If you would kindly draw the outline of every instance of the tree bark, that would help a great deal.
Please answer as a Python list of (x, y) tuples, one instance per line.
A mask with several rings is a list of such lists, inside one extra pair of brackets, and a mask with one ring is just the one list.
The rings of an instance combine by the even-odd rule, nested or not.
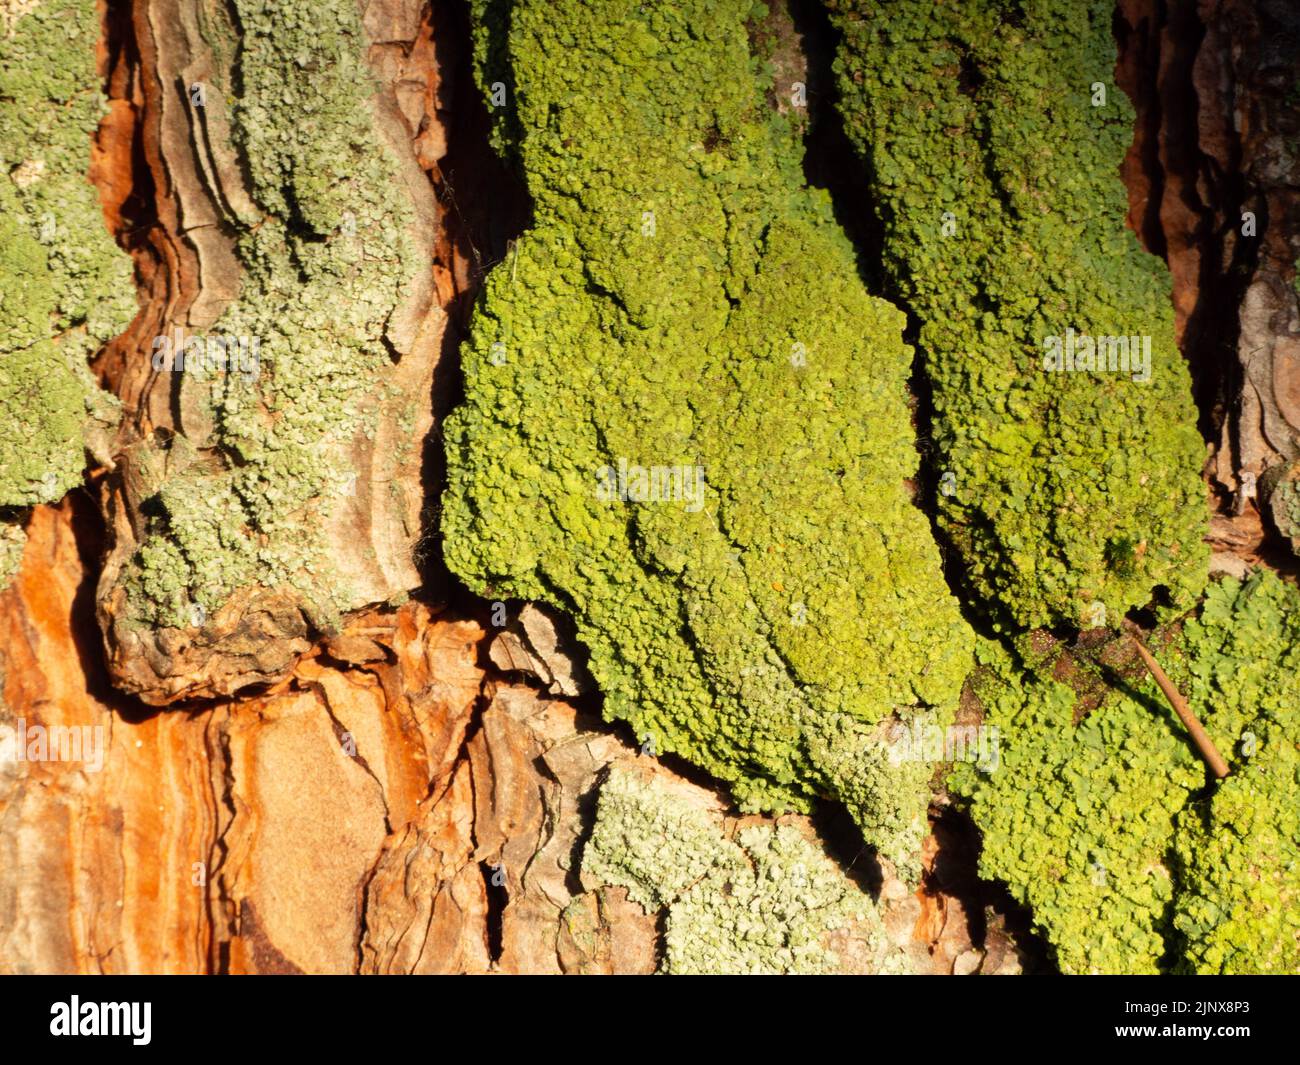
[[(84, 159), (109, 232), (133, 267), (137, 313), (94, 351), (89, 367), (121, 413), (76, 490), (33, 504), (5, 499), (14, 566), (0, 597), (0, 720), (20, 737), (80, 736), (81, 760), (17, 757), (0, 763), (0, 971), (98, 973), (650, 973), (662, 968), (691, 903), (689, 883), (638, 902), (648, 883), (628, 864), (602, 882), (587, 865), (610, 780), (677, 811), (718, 854), (758, 863), (748, 832), (802, 840), (838, 898), (870, 900), (872, 918), (850, 917), (825, 934), (834, 970), (1006, 974), (1048, 965), (1027, 913), (976, 874), (977, 834), (936, 786), (920, 886), (910, 886), (870, 850), (839, 807), (771, 817), (740, 814), (725, 788), (606, 720), (564, 621), (532, 605), (471, 597), (442, 568), (437, 533), (443, 418), (460, 396), (456, 353), (488, 270), (506, 260), (530, 210), (526, 190), (490, 149), (488, 117), (475, 83), (466, 8), (450, 0), (394, 0), (328, 5), (332, 23), (317, 34), (311, 5), (273, 26), (253, 1), (112, 0), (102, 7), (97, 72), (84, 88), (107, 100)], [(1300, 539), (1276, 493), (1294, 474), (1300, 430), (1300, 313), (1292, 280), (1300, 248), (1296, 158), (1277, 159), (1276, 139), (1295, 119), (1268, 79), (1270, 23), (1225, 0), (1159, 25), (1155, 4), (1123, 0), (1119, 69), (1140, 116), (1126, 171), (1133, 226), (1173, 269), (1179, 328), (1216, 441), (1208, 478), (1220, 496), (1214, 549), (1225, 572)], [(200, 389), (157, 359), (157, 338), (221, 335), (269, 328), (249, 400)], [(1262, 246), (1247, 251), (1239, 230), (1242, 209), (1276, 220)], [(292, 495), (306, 477), (329, 506)], [(347, 77), (364, 70), (376, 89), (361, 94)], [(36, 33), (20, 14), (10, 32)]]

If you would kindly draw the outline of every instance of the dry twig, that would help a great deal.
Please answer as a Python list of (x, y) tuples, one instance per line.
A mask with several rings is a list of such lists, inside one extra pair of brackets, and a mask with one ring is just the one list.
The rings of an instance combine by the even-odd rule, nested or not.
[(1193, 713), (1186, 701), (1146, 647), (1135, 635), (1134, 642), (1141, 657), (1172, 707), (1187, 728), (1201, 755), (1216, 777), (1221, 779), (1229, 775), (1229, 768), (1203, 727)]

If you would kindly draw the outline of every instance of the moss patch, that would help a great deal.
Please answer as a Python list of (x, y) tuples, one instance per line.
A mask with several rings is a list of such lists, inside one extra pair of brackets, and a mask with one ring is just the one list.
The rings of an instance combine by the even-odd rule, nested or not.
[[(1111, 28), (1113, 4), (1100, 0), (983, 0), (938, 6), (930, 0), (827, 0), (842, 38), (837, 68), (845, 126), (867, 165), (870, 192), (885, 235), (883, 257), (892, 295), (916, 313), (926, 374), (933, 389), (933, 430), (939, 470), (950, 476), (938, 500), (943, 528), (961, 554), (974, 601), (1011, 631), (1046, 623), (1093, 624), (1103, 615), (1113, 628), (1130, 608), (1147, 604), (1158, 586), (1183, 608), (1191, 607), (1207, 576), (1205, 492), (1198, 475), (1204, 454), (1186, 368), (1175, 345), (1168, 273), (1125, 226), (1127, 203), (1118, 170), (1132, 135), (1133, 109), (1112, 81), (1117, 56)], [(1150, 373), (1110, 371), (1110, 354), (1121, 366), (1119, 345), (1104, 345), (1103, 370), (1048, 371), (1053, 339), (1087, 366), (1082, 334), (1097, 352), (1099, 337), (1150, 342)]]
[[(509, 83), (519, 136), (513, 143), (535, 203), (535, 224), (489, 278), (463, 358), (467, 398), (446, 425), (449, 478), (442, 523), (446, 561), (478, 594), (549, 600), (574, 616), (610, 715), (727, 781), (746, 808), (804, 808), (816, 794), (843, 797), (888, 856), (906, 864), (928, 796), (923, 773), (907, 765), (884, 787), (861, 778), (885, 774), (873, 727), (899, 710), (950, 719), (969, 660), (971, 638), (944, 583), (926, 519), (911, 503), (905, 483), (917, 466), (905, 390), (912, 354), (902, 341), (903, 315), (865, 290), (824, 194), (805, 188), (796, 127), (767, 100), (771, 71), (750, 48), (750, 2), (702, 0), (671, 5), (605, 4), (598, 22), (584, 3), (490, 4), (478, 29), (484, 81)], [(636, 469), (689, 476), (699, 492), (653, 491)]]
[(977, 687), (989, 725), (1001, 731), (1001, 766), (991, 774), (963, 764), (952, 773), (953, 788), (967, 796), (984, 838), (981, 874), (1004, 881), (1028, 905), (1066, 972), (1152, 972), (1188, 966), (1204, 971), (1293, 971), (1300, 962), (1300, 927), (1292, 903), (1300, 886), (1300, 825), (1295, 802), (1300, 732), (1300, 592), (1267, 573), (1240, 584), (1230, 579), (1210, 586), (1200, 613), (1151, 645), (1234, 771), (1207, 792), (1206, 771), (1185, 730), (1146, 673), (1122, 666), (1117, 643), (1090, 654), (1070, 654), (1041, 632), (1018, 641), (1018, 659), (992, 643), (981, 646)]

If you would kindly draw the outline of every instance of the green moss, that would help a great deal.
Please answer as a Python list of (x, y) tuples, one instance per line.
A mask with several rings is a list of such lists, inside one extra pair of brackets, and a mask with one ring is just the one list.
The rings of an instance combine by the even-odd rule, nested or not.
[(1162, 709), (1148, 684), (1139, 700), (1116, 693), (1075, 727), (1075, 691), (1050, 677), (1051, 658), (1041, 674), (1022, 674), (999, 646), (988, 644), (980, 650), (983, 669), (976, 689), (985, 707), (985, 726), (1000, 728), (1001, 762), (997, 772), (984, 774), (966, 763), (954, 770), (953, 787), (973, 798), (973, 814), (984, 838), (980, 869), (984, 877), (1006, 881), (1017, 898), (1031, 906), (1035, 922), (1055, 949), (1058, 963), (1065, 972), (1154, 972), (1164, 951), (1162, 924), (1173, 890), (1167, 862), (1174, 816), (1205, 776), (1170, 710)]
[(482, 92), (491, 120), (490, 141), (494, 149), (504, 157), (512, 158), (522, 138), (519, 122), (519, 108), (515, 105), (516, 85), (510, 54), (510, 22), (515, 0), (470, 0), (470, 9), (475, 31), (473, 37), (473, 63), (475, 78)]
[[(411, 236), (415, 216), (401, 189), (397, 164), (377, 131), (370, 99), (375, 90), (357, 6), (349, 0), (288, 4), (235, 0), (228, 22), (219, 7), (206, 13), (205, 39), (216, 41), (219, 64), (206, 91), (227, 100), (235, 146), (246, 169), (257, 217), (227, 217), (238, 236), (235, 250), (243, 271), (241, 294), (206, 334), (242, 338), (258, 345), (257, 373), (185, 371), (185, 388), (214, 421), (211, 436), (186, 442), (179, 462), (172, 442), (161, 461), (166, 470), (152, 504), (153, 524), (124, 575), (134, 618), (150, 623), (187, 625), (192, 603), (212, 612), (237, 589), (251, 582), (294, 589), (318, 623), (328, 627), (339, 612), (361, 605), (332, 562), (338, 549), (325, 536), (330, 517), (346, 502), (355, 473), (349, 453), (355, 439), (373, 434), (387, 393), (382, 383), (390, 364), (387, 330), (413, 279), (426, 270)], [(193, 461), (196, 448), (208, 453), (206, 461)]]
[[(906, 494), (917, 460), (905, 395), (912, 354), (902, 342), (903, 315), (865, 290), (825, 194), (805, 188), (798, 139), (788, 119), (767, 104), (762, 62), (749, 51), (747, 2), (700, 0), (675, 5), (605, 4), (596, 22), (585, 3), (513, 3), (479, 34), (509, 29), (491, 53), (508, 57), (521, 136), (517, 152), (535, 203), (535, 223), (490, 277), (463, 356), (467, 397), (445, 426), (449, 472), (442, 523), (446, 562), (480, 594), (550, 600), (575, 618), (609, 714), (726, 780), (746, 808), (804, 808), (818, 794), (871, 804), (854, 811), (871, 837), (900, 862), (928, 795), (920, 772), (901, 774), (899, 791), (860, 782), (874, 726), (900, 709), (950, 718), (969, 659), (971, 638), (943, 581), (927, 522)], [(701, 497), (656, 502), (598, 498), (599, 470), (628, 466), (703, 469)]]
[(1193, 801), (1178, 816), (1174, 866), (1179, 887), (1174, 914), (1174, 943), (1183, 969), (1204, 973), (1300, 973), (1300, 709), (1300, 594), (1272, 577), (1254, 579), (1234, 598), (1226, 587), (1211, 594), (1201, 620), (1188, 634), (1196, 657), (1190, 664), (1192, 691), (1234, 714), (1232, 728), (1219, 730), (1233, 753), (1233, 774), (1217, 785), (1210, 797)]
[(1179, 818), (1176, 854), (1181, 886), (1174, 913), (1175, 939), (1182, 961), (1178, 969), (1199, 973), (1300, 974), (1300, 835), (1295, 798), (1300, 781), (1300, 759), (1297, 755), (1296, 729), (1265, 728), (1259, 755), (1221, 785), (1210, 802), (1193, 804)]
[(105, 105), (94, 61), (101, 28), (95, 4), (86, 0), (48, 0), (6, 17), (0, 32), (0, 274), (0, 507), (54, 502), (82, 480), (87, 445), (93, 446), (105, 422), (116, 421), (115, 401), (98, 390), (86, 366), (87, 357), (128, 324), (135, 307), (129, 258), (117, 248), (107, 229), (96, 191), (87, 178), (92, 137)]
[(583, 878), (602, 885), (621, 886), (648, 911), (668, 907), (664, 971), (679, 974), (827, 973), (836, 971), (841, 961), (828, 942), (829, 934), (852, 925), (855, 936), (866, 941), (878, 967), (901, 969), (902, 959), (891, 957), (879, 917), (868, 896), (793, 825), (762, 825), (740, 829), (733, 840), (724, 837), (720, 820), (672, 793), (660, 782), (643, 780), (636, 771), (615, 767), (602, 787), (594, 830), (583, 851)]
[(939, 763), (926, 757), (929, 752), (908, 748), (905, 740), (916, 729), (945, 729), (951, 714), (912, 707), (870, 728), (855, 718), (842, 714), (831, 715), (806, 732), (810, 760), (815, 767), (831, 767), (826, 774), (830, 788), (853, 814), (866, 839), (874, 843), (880, 855), (889, 860), (904, 881), (915, 884), (921, 880), (921, 845), (929, 830), (928, 817), (930, 782)]
[[(926, 0), (827, 0), (842, 38), (837, 68), (845, 126), (866, 163), (870, 193), (884, 233), (883, 259), (892, 295), (916, 314), (926, 374), (933, 388), (933, 431), (939, 469), (952, 473), (951, 490), (938, 498), (942, 527), (962, 556), (973, 596), (998, 623), (1013, 628), (1096, 617), (1094, 603), (1104, 604), (1111, 626), (1162, 585), (1183, 609), (1192, 605), (1206, 578), (1204, 490), (1198, 475), (1204, 454), (1186, 368), (1175, 345), (1168, 273), (1125, 226), (1127, 203), (1118, 170), (1132, 136), (1133, 110), (1114, 84), (1113, 4), (1103, 0), (978, 0), (943, 6)], [(1132, 373), (1046, 371), (1047, 338), (1068, 338), (1070, 330), (1095, 337), (1150, 337), (1150, 381)]]
[(1020, 661), (994, 644), (981, 645), (977, 686), (988, 724), (1001, 730), (1001, 766), (989, 774), (961, 764), (953, 774), (952, 787), (968, 797), (984, 839), (981, 873), (1003, 881), (1029, 906), (1065, 972), (1153, 972), (1171, 968), (1293, 970), (1300, 961), (1293, 901), (1300, 883), (1300, 826), (1295, 807), (1300, 710), (1300, 593), (1271, 574), (1259, 574), (1243, 584), (1231, 580), (1211, 585), (1200, 613), (1151, 644), (1234, 772), (1202, 800), (1207, 773), (1187, 734), (1149, 677), (1117, 641), (1091, 654), (1067, 653), (1042, 632), (1019, 640)]

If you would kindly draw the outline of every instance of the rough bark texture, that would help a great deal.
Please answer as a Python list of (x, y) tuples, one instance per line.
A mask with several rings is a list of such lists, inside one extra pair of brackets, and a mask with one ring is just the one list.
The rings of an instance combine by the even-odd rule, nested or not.
[[(12, 576), (0, 592), (0, 727), (83, 744), (80, 756), (0, 759), (0, 973), (646, 973), (700, 968), (1006, 974), (1051, 967), (1048, 950), (1004, 888), (979, 878), (980, 837), (944, 785), (946, 765), (919, 770), (921, 803), (933, 795), (915, 880), (880, 857), (824, 786), (809, 788), (806, 814), (742, 815), (727, 787), (602, 717), (601, 697), (567, 617), (537, 604), (470, 596), (441, 566), (442, 419), (463, 396), (457, 352), (490, 267), (513, 272), (531, 203), (519, 179), (490, 150), (491, 125), (474, 80), (470, 12), (498, 6), (439, 0), (294, 0), (269, 24), (259, 0), (110, 0), (95, 61), (107, 103), (85, 156), (106, 228), (133, 264), (138, 310), (128, 327), (93, 353), (88, 366), (122, 413), (110, 433), (96, 422), (84, 487), (3, 503), (3, 556)], [(1117, 77), (1138, 111), (1125, 169), (1130, 225), (1171, 270), (1177, 335), (1192, 372), (1214, 501), (1212, 569), (1240, 577), (1262, 562), (1287, 571), (1300, 538), (1300, 157), (1300, 21), (1288, 0), (1119, 1)], [(239, 386), (174, 372), (155, 341), (265, 333), (257, 373)], [(783, 115), (792, 73), (830, 85), (829, 58), (812, 74), (790, 18), (750, 30), (772, 36)], [(1056, 670), (1080, 695), (1072, 728), (1105, 702), (1101, 684)], [(767, 942), (762, 925), (812, 926), (808, 943)], [(820, 929), (797, 894), (805, 887), (837, 920)], [(27, 182), (35, 168), (7, 158), (0, 181)], [(957, 722), (984, 721), (968, 683)], [(42, 0), (6, 5), (5, 32)], [(721, 928), (722, 952), (702, 948), (698, 929)], [(928, 521), (907, 510), (928, 548)], [(856, 274), (846, 239), (841, 273)]]
[[(146, 0), (108, 7), (100, 60), (109, 104), (93, 144), (93, 174), (109, 229), (133, 258), (140, 295), (139, 314), (93, 361), (101, 382), (125, 407), (110, 467), (94, 474), (85, 493), (29, 513), (21, 561), (0, 608), (7, 636), (0, 654), (7, 722), (29, 729), (87, 728), (102, 739), (101, 766), (55, 760), (6, 762), (0, 781), (0, 970), (26, 972), (653, 972), (662, 964), (664, 916), (628, 900), (625, 888), (584, 882), (580, 860), (611, 765), (637, 765), (710, 816), (720, 839), (737, 831), (724, 790), (685, 780), (617, 737), (593, 711), (566, 700), (591, 689), (563, 622), (529, 605), (479, 607), (488, 626), (422, 602), (349, 613), (335, 625), (317, 623), (296, 593), (254, 579), (184, 625), (139, 626), (129, 615), (125, 568), (151, 534), (148, 499), (196, 466), (218, 474), (231, 459), (184, 376), (153, 365), (154, 337), (204, 332), (256, 285), (238, 251), (250, 225), (268, 224), (242, 159), (227, 24), (205, 3)], [(518, 194), (502, 180), (490, 198), (472, 182), (499, 175), (468, 69), (466, 15), (453, 4), (364, 4), (369, 61), (381, 87), (372, 115), (405, 178), (387, 192), (417, 201), (425, 272), (410, 279), (388, 376), (402, 397), (434, 396), (433, 408), (400, 430), (405, 444), (418, 443), (455, 394), (435, 372), (441, 340), (454, 345), (482, 274), (522, 215)], [(914, 893), (857, 847), (843, 884), (863, 898), (879, 896), (894, 952), (916, 971), (1012, 971), (1020, 965), (986, 888), (940, 868)], [(377, 471), (397, 432), (382, 413), (377, 430), (349, 452), (355, 503), (328, 530), (339, 574), (359, 576), (357, 602), (384, 600), (421, 585), (410, 551), (418, 513), (390, 516), (372, 482), (403, 479), (413, 500), (440, 475), (415, 463)], [(875, 961), (839, 934), (843, 968), (870, 969)], [(176, 438), (209, 441), (176, 460)], [(812, 820), (785, 818), (815, 842)]]
[(1204, 433), (1214, 446), (1207, 469), (1219, 503), (1210, 531), (1219, 571), (1242, 574), (1242, 560), (1278, 559), (1266, 536), (1296, 542), (1290, 491), (1275, 488), (1292, 480), (1300, 430), (1300, 304), (1295, 282), (1300, 249), (1300, 114), (1296, 94), (1300, 76), (1300, 19), (1293, 3), (1209, 0), (1194, 4), (1160, 4), (1144, 0), (1124, 0), (1119, 4), (1120, 82), (1139, 107), (1136, 135), (1124, 169), (1130, 192), (1130, 222), (1152, 250), (1165, 255), (1174, 279), (1174, 302), (1182, 348), (1193, 370)]
[[(153, 711), (115, 694), (96, 656), (91, 596), (97, 525), (87, 507), (69, 504), (33, 510), (22, 567), (0, 602), (5, 704), (22, 708), (28, 726), (89, 726), (104, 730), (103, 769), (61, 761), (8, 763), (0, 779), (0, 970), (15, 972), (324, 972), (329, 973), (654, 972), (661, 954), (659, 917), (627, 899), (624, 888), (583, 884), (579, 866), (599, 786), (612, 765), (634, 766), (665, 781), (716, 820), (720, 835), (737, 827), (719, 791), (688, 781), (630, 747), (587, 711), (485, 673), (486, 631), (473, 620), (437, 614), (421, 603), (355, 617), (339, 635), (298, 662), (291, 676), (257, 697), (208, 703), (198, 710)], [(973, 885), (941, 868), (943, 828), (929, 846), (936, 881), (914, 894), (893, 876), (879, 883), (871, 857), (848, 854), (855, 889), (881, 896), (890, 941), (915, 971), (1016, 971), (1019, 957)], [(841, 947), (846, 970), (869, 965)], [(783, 819), (818, 839), (808, 818)]]
[[(104, 504), (112, 535), (98, 594), (111, 670), (118, 685), (153, 704), (225, 694), (287, 675), (318, 633), (333, 628), (337, 611), (394, 598), (420, 585), (412, 551), (421, 533), (422, 440), (433, 422), (428, 404), (445, 324), (430, 267), (437, 231), (434, 190), (418, 163), (437, 164), (434, 67), (428, 54), (430, 29), (419, 1), (364, 4), (355, 28), (365, 33), (375, 95), (320, 92), (320, 102), (298, 95), (298, 108), (325, 110), (332, 122), (354, 121), (367, 137), (360, 150), (382, 153), (386, 183), (370, 192), (398, 221), (400, 232), (370, 233), (363, 160), (342, 156), (336, 182), (353, 187), (342, 211), (307, 183), (306, 160), (291, 150), (283, 181), (298, 186), (276, 207), (258, 170), (260, 139), (289, 136), (270, 101), (275, 86), (260, 86), (255, 64), (276, 62), (274, 49), (255, 50), (239, 10), (227, 16), (218, 5), (162, 0), (116, 11), (112, 119), (101, 136), (117, 197), (129, 187), (142, 196), (131, 242), (148, 297), (129, 333), (105, 354), (100, 370), (127, 406)], [(229, 402), (175, 369), (177, 354), (161, 361), (156, 340), (239, 332), (267, 331), (248, 414), (255, 428), (231, 431)], [(183, 593), (144, 625), (138, 598), (155, 594), (131, 585), (132, 572), (152, 536), (177, 539), (181, 555), (160, 565), (218, 574), (207, 600)], [(302, 476), (303, 450), (336, 482), (328, 504), (294, 500), (290, 482)], [(348, 256), (347, 241), (363, 240), (362, 258), (340, 275), (332, 262), (310, 265), (308, 238)], [(363, 262), (392, 241), (408, 241), (410, 251), (382, 278), (368, 276)], [(330, 305), (350, 279), (349, 299), (372, 301), (370, 314), (328, 325)], [(237, 481), (236, 464), (260, 464), (261, 506), (283, 512), (271, 519), (255, 510), (255, 495)], [(194, 492), (216, 529), (186, 528), (183, 494)], [(163, 519), (145, 512), (163, 484), (178, 495)], [(342, 422), (339, 440), (316, 429), (320, 409)], [(299, 263), (302, 284), (285, 297), (290, 259)], [(337, 58), (326, 51), (297, 59), (323, 67)], [(391, 357), (372, 362), (364, 346), (387, 348)], [(321, 582), (344, 591), (329, 600), (319, 594)], [(306, 27), (286, 19), (284, 39)], [(341, 345), (344, 355), (320, 357), (320, 349)], [(307, 215), (307, 239), (292, 231)], [(259, 456), (257, 439), (277, 433)], [(127, 152), (126, 115), (135, 119)], [(109, 203), (110, 219), (126, 205)]]

